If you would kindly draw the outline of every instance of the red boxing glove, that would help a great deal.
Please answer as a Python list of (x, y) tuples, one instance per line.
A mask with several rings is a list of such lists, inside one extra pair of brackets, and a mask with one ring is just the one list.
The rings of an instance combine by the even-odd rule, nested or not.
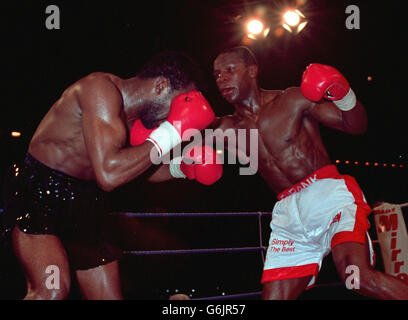
[(331, 100), (336, 104), (338, 108), (344, 111), (351, 110), (356, 104), (356, 98), (354, 92), (352, 91), (348, 82), (342, 74), (336, 69), (330, 66), (316, 63), (308, 65), (302, 76), (301, 89), (302, 94), (308, 99), (312, 101), (318, 101), (324, 97), (327, 99)]
[(216, 153), (211, 147), (207, 146), (196, 145), (187, 151), (185, 156), (181, 163), (177, 164), (177, 159), (174, 159), (170, 164), (170, 171), (173, 177), (178, 178), (187, 178), (191, 180), (195, 179), (202, 184), (207, 185), (211, 185), (218, 181), (221, 177), (223, 172), (223, 167), (220, 159)]
[(205, 128), (214, 121), (215, 115), (209, 103), (199, 91), (192, 91), (186, 94), (181, 94), (174, 98), (171, 105), (169, 115), (167, 121), (173, 124), (184, 141), (188, 140), (192, 136), (190, 135), (184, 136), (185, 131), (192, 128), (200, 130)]
[(150, 134), (147, 140), (151, 141), (155, 146), (161, 156), (167, 153), (178, 144), (189, 139), (195, 132), (185, 133), (189, 129), (194, 129), (201, 130), (205, 128), (214, 121), (215, 115), (212, 109), (207, 101), (201, 93), (197, 91), (192, 91), (186, 94), (181, 94), (174, 98), (171, 104), (169, 115), (166, 121), (160, 124), (160, 126)]
[(130, 135), (129, 139), (132, 146), (136, 146), (141, 144), (144, 143), (149, 136), (157, 127), (152, 129), (149, 129), (145, 128), (140, 119), (137, 119), (134, 123), (130, 131)]

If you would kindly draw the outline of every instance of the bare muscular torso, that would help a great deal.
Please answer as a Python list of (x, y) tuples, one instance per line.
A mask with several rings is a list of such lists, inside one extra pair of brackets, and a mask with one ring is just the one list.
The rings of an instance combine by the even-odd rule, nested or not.
[[(119, 78), (111, 74), (99, 73), (92, 73), (69, 86), (55, 103), (41, 121), (30, 142), (28, 152), (38, 160), (47, 166), (65, 173), (74, 177), (88, 180), (96, 178), (86, 146), (83, 132), (82, 111), (79, 95), (92, 94), (92, 92), (88, 93), (83, 88), (86, 83), (93, 80), (97, 77), (101, 77), (115, 85)], [(117, 91), (113, 91), (112, 94), (120, 95), (119, 88)], [(123, 115), (123, 121), (125, 121), (124, 113)]]
[[(290, 88), (284, 91), (272, 90), (261, 90), (261, 97), (262, 102), (259, 113), (248, 117), (236, 114), (222, 118), (219, 128), (224, 129), (231, 128), (236, 129), (258, 129), (258, 171), (275, 193), (279, 193), (320, 168), (330, 163), (329, 157), (323, 145), (320, 135), (318, 122), (309, 114), (310, 103), (300, 96), (299, 88)], [(247, 147), (250, 143), (249, 130), (247, 130)], [(248, 158), (250, 149), (246, 147), (246, 151)]]

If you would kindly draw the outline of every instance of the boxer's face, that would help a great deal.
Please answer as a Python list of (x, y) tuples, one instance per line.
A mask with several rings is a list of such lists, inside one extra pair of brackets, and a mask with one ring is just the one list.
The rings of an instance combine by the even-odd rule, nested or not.
[(143, 109), (140, 114), (140, 119), (142, 123), (146, 128), (151, 129), (157, 126), (167, 118), (168, 112), (168, 108), (166, 108), (163, 104), (158, 101), (155, 101), (154, 99), (147, 103), (146, 103)]
[(250, 79), (248, 75), (248, 69), (239, 55), (235, 53), (226, 53), (218, 56), (214, 62), (214, 69), (213, 74), (215, 78), (217, 86), (222, 96), (230, 103), (234, 103), (239, 101), (246, 95)]
[(143, 124), (146, 128), (151, 129), (159, 125), (167, 119), (169, 113), (172, 100), (178, 95), (182, 93), (186, 93), (196, 89), (195, 85), (191, 84), (187, 85), (185, 88), (178, 90), (173, 90), (170, 86), (168, 81), (165, 81), (163, 85), (155, 89), (152, 99), (150, 101), (146, 102), (140, 114), (140, 119)]

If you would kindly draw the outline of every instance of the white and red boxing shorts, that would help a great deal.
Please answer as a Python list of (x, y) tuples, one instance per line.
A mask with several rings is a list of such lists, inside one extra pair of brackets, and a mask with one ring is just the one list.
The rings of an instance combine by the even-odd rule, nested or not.
[(278, 195), (278, 201), (274, 206), (271, 223), (271, 233), (261, 283), (272, 281), (312, 276), (307, 288), (313, 287), (323, 259), (335, 245), (345, 242), (352, 242), (369, 243), (371, 264), (374, 264), (374, 253), (368, 233), (369, 224), (367, 217), (371, 210), (359, 186), (353, 177), (340, 174), (334, 164), (323, 167), (288, 189)]

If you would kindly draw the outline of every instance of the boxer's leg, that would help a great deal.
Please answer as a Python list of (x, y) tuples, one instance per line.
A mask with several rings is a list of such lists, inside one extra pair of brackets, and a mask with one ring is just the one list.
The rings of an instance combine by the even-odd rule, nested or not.
[(123, 299), (120, 286), (120, 282), (118, 261), (114, 261), (91, 269), (85, 270), (77, 270), (76, 274), (79, 286), (84, 299), (95, 300), (119, 300)]
[[(26, 278), (27, 288), (27, 293), (24, 299), (29, 300), (36, 300), (65, 299), (68, 295), (70, 288), (70, 271), (65, 250), (57, 237), (53, 235), (37, 235), (27, 234), (23, 232), (16, 226), (13, 231), (13, 245), (15, 253), (21, 264)], [(50, 266), (55, 266), (59, 269), (46, 269)]]
[(292, 300), (297, 298), (307, 287), (311, 280), (312, 276), (308, 276), (304, 277), (291, 279), (278, 280), (263, 283), (262, 298), (264, 300)]
[(354, 266), (358, 267), (359, 285), (360, 289), (352, 289), (356, 292), (360, 294), (378, 299), (408, 299), (408, 281), (404, 281), (376, 270), (371, 267), (369, 262), (368, 247), (367, 241), (365, 244), (357, 242), (344, 242), (335, 246), (332, 250), (332, 255), (338, 272), (343, 281), (346, 282), (348, 277), (351, 276), (351, 272), (346, 273), (346, 268), (349, 266)]

